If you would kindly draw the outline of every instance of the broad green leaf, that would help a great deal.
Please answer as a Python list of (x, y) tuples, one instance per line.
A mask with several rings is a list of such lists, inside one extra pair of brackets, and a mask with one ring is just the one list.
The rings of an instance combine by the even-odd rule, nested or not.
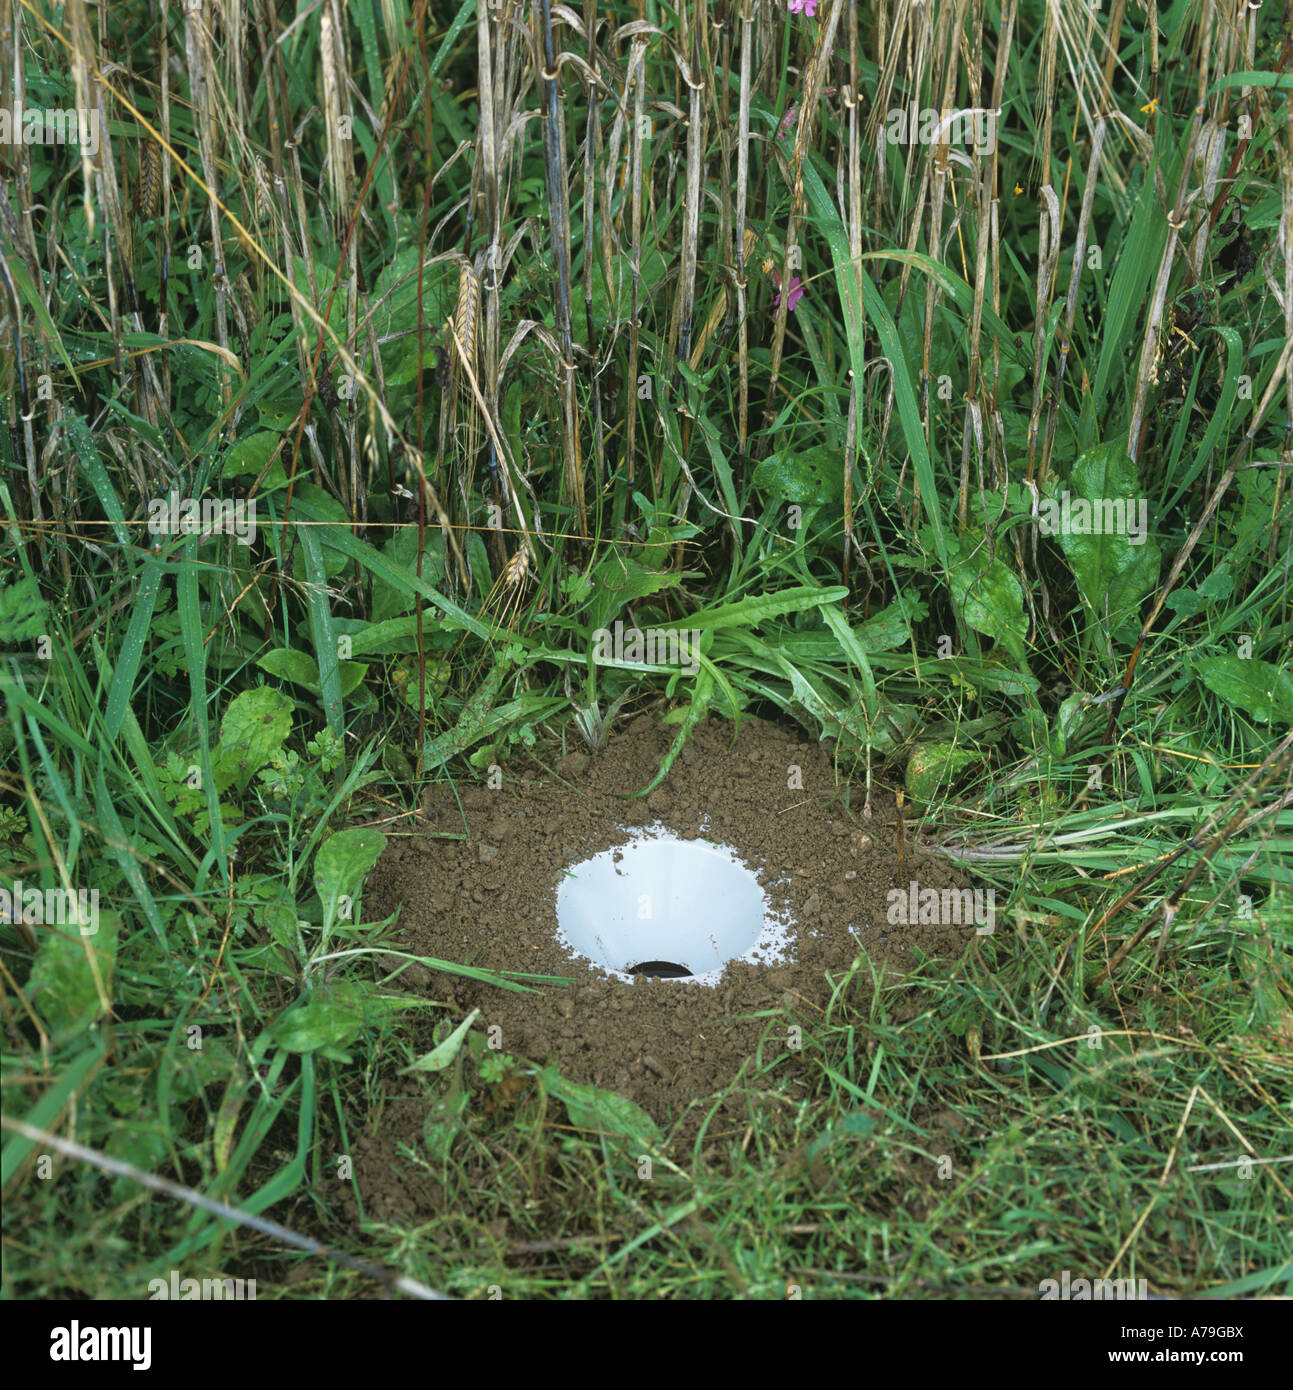
[(838, 452), (822, 445), (800, 450), (787, 449), (773, 454), (759, 463), (754, 470), (753, 481), (755, 488), (766, 496), (792, 504), (819, 506), (842, 503), (844, 488), (844, 461)]
[(278, 648), (270, 651), (257, 660), (257, 664), (269, 674), (305, 686), (315, 692), (319, 689), (317, 663), (306, 653), (288, 648)]
[[(633, 295), (634, 273), (632, 259), (628, 252), (621, 251), (612, 256), (609, 287), (601, 257), (594, 259), (591, 308), (595, 322), (604, 323), (611, 318), (623, 317), (629, 313)], [(640, 304), (647, 298), (667, 272), (667, 265), (659, 249), (649, 239), (644, 246), (638, 269), (638, 295)], [(582, 311), (582, 301), (577, 307)]]
[[(281, 441), (282, 435), (269, 431), (260, 431), (241, 438), (233, 444), (225, 458), (221, 475), (226, 478), (250, 476), (253, 480), (259, 476)], [(272, 465), (258, 490), (258, 494), (264, 494), (287, 484), (287, 476), (280, 456)]]
[(271, 1024), (268, 1031), (272, 1041), (286, 1051), (296, 1053), (312, 1053), (323, 1049), (335, 1054), (362, 1031), (364, 1024), (361, 989), (358, 985), (344, 982), (321, 987), (306, 999), (290, 1007)]
[(677, 586), (685, 578), (682, 574), (651, 569), (612, 553), (594, 570), (591, 602), (588, 611), (588, 623), (594, 630), (606, 628), (614, 617), (628, 604), (664, 589)]
[(280, 751), (291, 730), (291, 702), (282, 693), (266, 685), (241, 694), (232, 701), (224, 717), (216, 763), (217, 783), (222, 791), (236, 780), (242, 787)]
[[(416, 246), (404, 246), (377, 276), (372, 295), (374, 328), (379, 339), (416, 329), (418, 314), (419, 266), (420, 249)], [(431, 329), (442, 323), (456, 284), (456, 271), (451, 265), (422, 265), (423, 322)]]
[(292, 892), (283, 878), (240, 875), (235, 881), (235, 914), (252, 914), (274, 941), (293, 951), (297, 948), (297, 914)]
[(880, 612), (854, 627), (853, 631), (864, 649), (869, 653), (887, 652), (910, 642), (910, 621), (924, 616), (926, 606), (918, 600), (900, 596)]
[(435, 344), (425, 341), (420, 354), (416, 336), (410, 336), (398, 339), (388, 347), (383, 376), (387, 391), (409, 386), (425, 372), (435, 368), (439, 355)]
[(981, 660), (968, 657), (950, 656), (936, 661), (937, 672), (946, 675), (954, 684), (976, 693), (981, 688), (1016, 697), (1035, 695), (1040, 689), (1040, 683), (1027, 669), (1015, 669), (1001, 662), (986, 658)]
[[(1250, 1294), (1271, 1292), (1279, 1294), (1286, 1298), (1293, 1294), (1293, 1267), (1287, 1259), (1279, 1259), (1277, 1254), (1276, 1262), (1243, 1277), (1218, 1285), (1212, 1285), (1200, 1290), (1198, 1298), (1219, 1299), (1228, 1299)], [(1239, 1199), (1240, 1194), (1236, 1193), (1234, 1198)]]
[[(416, 652), (417, 617), (413, 614), (389, 619), (379, 623), (365, 623), (359, 620), (336, 618), (334, 622), (335, 631), (350, 637), (350, 649), (353, 656), (410, 654)], [(423, 609), (424, 644), (428, 635), (443, 625), (442, 615), (433, 608)]]
[(355, 898), (367, 873), (372, 869), (386, 846), (386, 836), (371, 827), (353, 827), (331, 834), (319, 845), (314, 864), (314, 884), (324, 907), (324, 934), (331, 928), (341, 896)]
[[(322, 693), (317, 663), (306, 653), (291, 648), (278, 648), (259, 658), (257, 664), (268, 673), (302, 686), (317, 695)], [(362, 681), (368, 669), (366, 664), (350, 661), (339, 661), (338, 666), (341, 694), (345, 696), (353, 692)]]
[(462, 1128), (462, 1121), (470, 1107), (470, 1092), (456, 1074), (451, 1080), (446, 1094), (431, 1097), (422, 1132), (423, 1143), (432, 1162), (437, 1164), (447, 1162), (454, 1143)]
[(651, 1146), (659, 1140), (659, 1131), (655, 1122), (631, 1100), (617, 1094), (566, 1079), (553, 1067), (544, 1067), (540, 1074), (544, 1087), (565, 1105), (571, 1122), (578, 1128), (606, 1135), (629, 1139), (640, 1145)]
[(946, 743), (935, 743), (918, 746), (911, 754), (907, 765), (905, 779), (907, 789), (917, 801), (928, 801), (940, 785), (946, 785), (960, 769), (983, 759), (979, 752)]
[(104, 911), (97, 912), (97, 930), (84, 936), (65, 897), (61, 900), (66, 911), (61, 924), (45, 924), (38, 929), (39, 944), (26, 986), (27, 997), (57, 1042), (74, 1034), (80, 1034), (100, 1019), (112, 1000), (112, 973), (117, 941), (117, 914)]
[[(563, 710), (569, 711), (569, 701), (562, 695), (548, 696), (531, 691), (522, 693), (518, 698), (491, 707), (462, 749), (450, 751), (465, 752), (467, 748), (498, 731), (519, 723), (534, 724), (553, 717)], [(443, 745), (436, 742), (435, 749), (442, 749)], [(440, 757), (438, 751), (427, 755)]]
[(992, 548), (982, 532), (971, 530), (954, 540), (952, 549), (953, 563), (949, 576), (954, 604), (971, 627), (997, 641), (1022, 663), (1024, 658), (1024, 637), (1027, 631), (1027, 618), (1024, 611), (1022, 590), (1019, 581), (1001, 557), (1001, 547)]
[(1140, 607), (1158, 583), (1160, 556), (1158, 544), (1147, 532), (1148, 503), (1140, 491), (1136, 466), (1119, 444), (1103, 444), (1085, 452), (1075, 464), (1066, 490), (1049, 493), (1040, 506), (1043, 534), (1053, 534), (1072, 568), (1082, 600), (1107, 624), (1110, 637), (1126, 625), (1137, 621)]
[(1293, 674), (1265, 661), (1228, 656), (1219, 656), (1196, 661), (1194, 668), (1201, 681), (1209, 690), (1259, 723), (1293, 722)]

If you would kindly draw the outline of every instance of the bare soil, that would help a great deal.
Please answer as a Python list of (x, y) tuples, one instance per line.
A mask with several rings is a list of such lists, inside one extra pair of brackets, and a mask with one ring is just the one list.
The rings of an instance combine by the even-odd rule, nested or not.
[[(889, 923), (889, 889), (968, 887), (952, 865), (905, 844), (900, 866), (897, 809), (891, 797), (873, 787), (871, 818), (859, 814), (865, 798), (834, 766), (828, 749), (762, 720), (743, 720), (734, 743), (732, 725), (715, 721), (698, 726), (660, 786), (648, 796), (633, 798), (657, 773), (677, 729), (643, 714), (595, 755), (569, 752), (552, 766), (505, 770), (500, 788), (443, 784), (424, 804), (431, 828), (425, 833), (393, 838), (370, 880), (365, 916), (400, 914), (391, 948), (482, 967), (563, 977), (573, 982), (516, 994), (415, 965), (400, 974), (402, 986), (449, 1004), (460, 1017), (475, 1006), (505, 1052), (538, 1063), (557, 1062), (564, 1077), (612, 1090), (633, 1100), (677, 1138), (694, 1138), (723, 1088), (731, 1088), (714, 1114), (728, 1129), (749, 1102), (732, 1083), (749, 1065), (784, 1058), (789, 1069), (804, 1067), (794, 1030), (824, 1016), (834, 989), (864, 947), (874, 968), (892, 981), (924, 957), (958, 957), (973, 935), (974, 925)], [(566, 949), (557, 940), (556, 892), (564, 869), (630, 838), (635, 828), (647, 826), (730, 845), (756, 873), (774, 909), (790, 914), (789, 957), (783, 964), (730, 963), (716, 988), (669, 977), (623, 983)], [(366, 1204), (395, 1217), (409, 1202), (378, 1176), (399, 1143), (419, 1144), (426, 1106), (409, 1099), (387, 1106), (379, 1130), (361, 1138), (359, 1171)], [(846, 987), (863, 996), (873, 988), (872, 970), (863, 968)]]

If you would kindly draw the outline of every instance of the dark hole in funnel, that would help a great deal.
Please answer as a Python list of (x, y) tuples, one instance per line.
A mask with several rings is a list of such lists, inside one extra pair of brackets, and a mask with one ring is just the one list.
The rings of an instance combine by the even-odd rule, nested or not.
[(630, 975), (640, 975), (667, 978), (690, 978), (693, 973), (683, 965), (665, 961), (654, 960), (628, 966), (625, 971)]

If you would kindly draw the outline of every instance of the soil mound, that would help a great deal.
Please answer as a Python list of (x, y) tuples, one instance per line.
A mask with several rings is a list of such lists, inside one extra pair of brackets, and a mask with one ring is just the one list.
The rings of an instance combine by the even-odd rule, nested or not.
[[(653, 779), (676, 731), (643, 714), (596, 755), (569, 753), (549, 768), (504, 773), (499, 787), (446, 785), (428, 801), (429, 832), (393, 838), (371, 879), (366, 915), (402, 912), (392, 945), (409, 952), (483, 967), (566, 977), (573, 982), (519, 995), (415, 966), (403, 971), (402, 984), (464, 1011), (476, 1006), (504, 1052), (538, 1062), (556, 1061), (567, 1078), (611, 1089), (633, 1100), (664, 1126), (733, 1080), (745, 1063), (795, 1052), (793, 1026), (820, 1017), (838, 980), (864, 947), (874, 965), (898, 976), (923, 957), (959, 956), (976, 930), (973, 922), (891, 922), (891, 890), (964, 888), (969, 883), (951, 864), (906, 847), (900, 867), (896, 807), (873, 793), (871, 819), (861, 816), (862, 793), (837, 771), (826, 748), (761, 720), (743, 720), (734, 743), (732, 725), (713, 721), (697, 728), (661, 785), (647, 797), (631, 798)], [(789, 915), (789, 959), (781, 965), (730, 962), (716, 987), (654, 974), (627, 985), (567, 950), (557, 939), (556, 893), (564, 870), (649, 826), (730, 846), (757, 875), (774, 911)], [(849, 989), (870, 990), (870, 971), (860, 971)]]

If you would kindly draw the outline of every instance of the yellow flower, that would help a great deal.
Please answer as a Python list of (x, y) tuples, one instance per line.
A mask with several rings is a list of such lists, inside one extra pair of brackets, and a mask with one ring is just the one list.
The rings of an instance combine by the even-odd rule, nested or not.
[(1147, 104), (1139, 108), (1142, 113), (1151, 115), (1155, 113), (1157, 105), (1157, 99), (1151, 99)]

